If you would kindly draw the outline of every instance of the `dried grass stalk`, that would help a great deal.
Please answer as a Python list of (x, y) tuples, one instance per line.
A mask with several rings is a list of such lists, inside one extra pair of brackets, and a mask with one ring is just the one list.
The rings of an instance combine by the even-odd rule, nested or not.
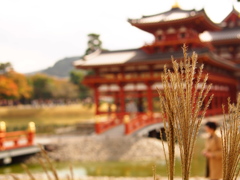
[(167, 138), (169, 152), (168, 157), (166, 156), (166, 160), (168, 168), (168, 179), (173, 180), (174, 176), (175, 160), (175, 151), (174, 153), (176, 139), (179, 144), (181, 161), (182, 167), (182, 179), (187, 180), (189, 179), (191, 163), (193, 154), (194, 146), (201, 122), (205, 115), (207, 107), (208, 107), (213, 97), (213, 94), (207, 101), (206, 98), (211, 88), (211, 84), (207, 86), (207, 81), (208, 77), (207, 75), (203, 78), (202, 72), (203, 68), (203, 65), (197, 68), (197, 54), (194, 52), (190, 58), (187, 53), (187, 48), (184, 44), (183, 49), (183, 53), (184, 57), (182, 61), (178, 62), (172, 58), (173, 69), (171, 70), (164, 67), (164, 72), (161, 78), (162, 78), (163, 90), (158, 89), (159, 96), (160, 100), (160, 108), (163, 114), (164, 126)]
[(36, 180), (32, 174), (29, 170), (27, 166), (25, 164), (21, 164), (23, 168), (26, 172), (30, 178), (32, 180)]
[[(42, 160), (40, 157), (38, 160), (39, 163), (43, 169), (46, 175), (48, 180), (51, 180), (51, 175), (50, 177), (49, 170), (52, 173), (54, 180), (60, 180), (60, 179), (54, 166), (47, 154), (47, 153), (41, 145), (39, 145), (40, 150), (41, 148)], [(22, 166), (28, 175), (31, 180), (35, 180), (36, 179), (25, 164), (22, 164)], [(74, 180), (74, 177), (73, 168), (74, 167), (70, 166), (70, 175), (66, 175), (66, 178), (70, 180)], [(14, 179), (18, 180), (19, 178), (13, 174), (11, 174), (11, 177)]]
[(236, 180), (239, 174), (240, 170), (240, 164), (239, 166), (240, 160), (240, 93), (238, 96), (236, 105), (230, 103), (230, 97), (228, 100), (228, 115), (225, 114), (224, 106), (223, 105), (224, 118), (222, 127), (220, 129), (222, 138), (223, 156), (223, 180)]
[(46, 166), (44, 162), (41, 158), (38, 158), (38, 161), (41, 166), (43, 169), (46, 175), (48, 180), (51, 180), (51, 178), (48, 172), (48, 168)]
[(14, 174), (10, 174), (11, 177), (15, 180), (20, 180), (20, 178), (19, 178), (15, 175)]
[(47, 163), (48, 163), (50, 171), (51, 171), (55, 179), (55, 180), (59, 180), (59, 178), (56, 170), (53, 164), (48, 156), (46, 152), (42, 146), (38, 146), (41, 148), (41, 153), (44, 158), (44, 161), (45, 159)]

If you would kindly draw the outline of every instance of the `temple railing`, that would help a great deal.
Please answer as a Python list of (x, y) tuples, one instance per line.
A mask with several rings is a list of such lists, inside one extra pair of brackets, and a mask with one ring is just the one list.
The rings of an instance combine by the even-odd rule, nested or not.
[(0, 151), (6, 150), (19, 148), (28, 146), (32, 146), (34, 141), (35, 133), (35, 124), (32, 122), (31, 121), (28, 125), (28, 129), (25, 131), (20, 131), (6, 132), (6, 125), (4, 121), (0, 122)]

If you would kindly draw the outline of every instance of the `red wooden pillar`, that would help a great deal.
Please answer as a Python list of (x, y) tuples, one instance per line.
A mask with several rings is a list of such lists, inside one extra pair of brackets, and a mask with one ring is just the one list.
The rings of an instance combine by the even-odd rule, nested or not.
[(4, 144), (6, 133), (6, 125), (4, 121), (1, 121), (0, 124), (0, 150), (4, 150), (5, 148), (4, 149)]
[(95, 110), (95, 114), (98, 115), (99, 113), (99, 106), (100, 102), (99, 104), (100, 100), (99, 102), (100, 95), (99, 94), (98, 85), (95, 85), (94, 88), (94, 100), (96, 108)]
[(237, 85), (233, 85), (229, 86), (230, 90), (230, 94), (231, 102), (236, 103), (237, 99)]
[(28, 139), (27, 137), (28, 141), (28, 145), (32, 145), (34, 141), (36, 128), (35, 127), (35, 123), (33, 122), (29, 122), (28, 127)]
[(120, 90), (119, 94), (120, 106), (120, 112), (123, 114), (125, 111), (125, 99), (124, 88), (124, 84), (119, 84)]
[(116, 106), (116, 108), (115, 113), (119, 113), (120, 111), (120, 106), (119, 108), (120, 104), (118, 96), (118, 92), (114, 92), (114, 103)]
[(151, 85), (152, 87), (152, 83), (148, 82), (147, 84), (146, 82), (147, 88), (147, 96), (148, 106), (148, 110), (149, 112), (153, 112), (153, 102), (152, 98), (153, 98), (152, 90)]

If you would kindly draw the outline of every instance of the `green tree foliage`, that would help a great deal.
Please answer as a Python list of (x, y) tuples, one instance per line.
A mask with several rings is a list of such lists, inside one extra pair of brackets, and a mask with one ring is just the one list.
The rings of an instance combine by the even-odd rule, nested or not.
[(76, 85), (69, 81), (64, 79), (58, 79), (42, 74), (37, 74), (30, 77), (29, 77), (33, 87), (33, 98), (36, 99), (73, 99), (78, 98), (78, 88)]
[(98, 34), (90, 33), (92, 34), (88, 34), (88, 39), (89, 37), (88, 43), (88, 47), (86, 51), (85, 50), (85, 55), (91, 54), (92, 53), (96, 51), (97, 50), (102, 50), (102, 43), (100, 39), (100, 35)]
[(31, 83), (33, 87), (33, 99), (48, 99), (52, 98), (52, 92), (54, 88), (53, 81), (54, 80), (50, 77), (46, 75), (42, 74), (37, 74), (30, 77), (29, 78)]
[(53, 90), (52, 94), (55, 99), (74, 99), (78, 98), (78, 86), (68, 81), (64, 80), (55, 80), (54, 83), (54, 87), (55, 85), (54, 92)]
[(84, 99), (90, 95), (90, 89), (84, 85), (82, 84), (82, 80), (83, 80), (86, 74), (86, 73), (87, 72), (83, 71), (73, 70), (75, 71), (71, 71), (70, 74), (70, 81), (74, 84), (78, 86), (79, 93), (79, 97), (80, 99)]

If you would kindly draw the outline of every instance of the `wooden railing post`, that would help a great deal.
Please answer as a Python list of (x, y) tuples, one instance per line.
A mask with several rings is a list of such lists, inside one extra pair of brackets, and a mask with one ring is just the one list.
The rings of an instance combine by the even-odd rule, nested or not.
[(5, 139), (6, 133), (6, 123), (3, 121), (1, 121), (0, 124), (0, 150), (4, 150), (5, 149), (4, 146)]
[(131, 130), (130, 127), (130, 119), (129, 115), (124, 115), (124, 118), (123, 118), (125, 126), (125, 134), (129, 134)]
[(28, 145), (32, 145), (34, 140), (36, 128), (35, 127), (35, 123), (33, 122), (29, 122), (28, 127), (28, 138), (27, 136), (28, 141)]
[(98, 134), (102, 133), (101, 132), (101, 123), (99, 119), (99, 117), (97, 114), (95, 117), (95, 132)]

